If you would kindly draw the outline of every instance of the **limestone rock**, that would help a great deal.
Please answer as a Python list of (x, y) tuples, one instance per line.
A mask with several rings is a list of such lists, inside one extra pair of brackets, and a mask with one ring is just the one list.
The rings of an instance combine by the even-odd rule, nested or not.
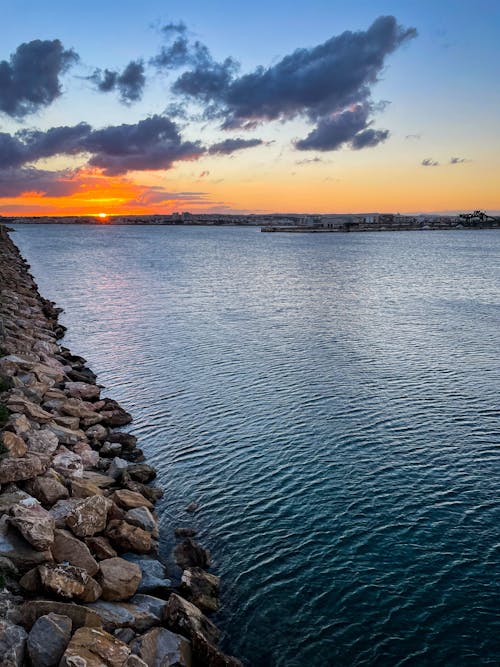
[(42, 429), (28, 433), (27, 438), (28, 448), (31, 453), (42, 454), (49, 456), (53, 454), (58, 449), (58, 440), (55, 434), (47, 428), (42, 428)]
[(117, 553), (115, 549), (111, 546), (108, 539), (102, 536), (86, 537), (85, 542), (91, 551), (98, 560), (104, 560), (116, 557)]
[(45, 551), (50, 548), (54, 540), (54, 533), (55, 523), (53, 517), (37, 503), (28, 505), (21, 504), (27, 501), (21, 501), (21, 503), (12, 507), (10, 521), (20, 532), (23, 536), (33, 547), (39, 551)]
[(150, 551), (152, 547), (151, 534), (138, 527), (131, 525), (124, 521), (116, 520), (112, 520), (109, 524), (106, 530), (106, 534), (115, 546), (124, 551), (134, 551), (138, 553), (146, 553)]
[(145, 507), (151, 509), (153, 508), (153, 504), (145, 498), (139, 493), (125, 489), (119, 489), (113, 494), (112, 498), (117, 505), (127, 510), (140, 507)]
[(0, 658), (2, 667), (23, 667), (24, 661), (27, 633), (22, 627), (15, 625), (6, 620), (0, 620)]
[(100, 395), (100, 390), (98, 386), (93, 384), (89, 384), (82, 382), (65, 382), (65, 388), (70, 396), (79, 398), (83, 399), (87, 401), (98, 400)]
[(24, 414), (29, 419), (38, 423), (45, 424), (49, 422), (53, 418), (52, 414), (44, 410), (38, 405), (21, 396), (15, 395), (11, 395), (7, 403), (8, 408), (13, 412)]
[(88, 602), (92, 602), (96, 600), (100, 597), (101, 591), (100, 586), (84, 569), (69, 565), (48, 563), (42, 565), (38, 567), (41, 584), (46, 591), (67, 599), (77, 599)]
[(73, 510), (82, 500), (78, 498), (70, 498), (57, 501), (52, 507), (49, 511), (54, 519), (56, 528), (67, 528), (66, 519)]
[(74, 417), (66, 415), (56, 415), (52, 415), (52, 416), (55, 423), (68, 429), (74, 431), (78, 431), (80, 424), (80, 420), (78, 417)]
[(72, 446), (76, 444), (81, 441), (85, 441), (85, 434), (82, 430), (77, 430), (69, 429), (54, 422), (48, 422), (47, 429), (51, 431), (58, 439), (59, 443), (63, 445)]
[(129, 647), (118, 639), (101, 629), (83, 627), (77, 630), (73, 636), (60, 662), (60, 667), (125, 667), (130, 653)]
[(100, 495), (96, 495), (88, 498), (80, 502), (66, 518), (66, 522), (75, 535), (82, 537), (92, 536), (103, 531), (106, 527), (108, 512), (112, 504), (110, 500)]
[(72, 497), (77, 498), (83, 499), (92, 496), (99, 495), (103, 495), (102, 490), (94, 483), (90, 480), (81, 478), (73, 478), (71, 481), (71, 493)]
[(131, 597), (136, 592), (141, 580), (141, 570), (138, 565), (118, 557), (100, 561), (100, 573), (98, 579), (102, 589), (102, 600), (115, 601), (125, 600)]
[(65, 478), (81, 477), (83, 472), (83, 466), (81, 458), (79, 455), (71, 451), (64, 446), (60, 446), (57, 450), (51, 464), (53, 468)]
[(191, 650), (190, 642), (185, 638), (164, 628), (153, 628), (133, 641), (131, 645), (132, 652), (136, 654), (150, 667), (163, 667), (166, 665), (174, 665), (177, 667), (191, 667), (192, 663)]
[(52, 556), (50, 551), (39, 551), (35, 549), (14, 529), (9, 524), (10, 519), (6, 516), (0, 517), (0, 556), (8, 558), (20, 571), (25, 571), (41, 563), (52, 560)]
[(99, 570), (99, 565), (93, 557), (87, 545), (69, 532), (69, 531), (57, 529), (54, 532), (54, 542), (51, 549), (54, 560), (59, 563), (67, 562), (71, 565), (84, 569), (90, 576), (94, 576)]
[(98, 464), (99, 458), (99, 453), (91, 448), (89, 444), (85, 442), (80, 442), (72, 447), (73, 452), (79, 456), (84, 467), (92, 467)]
[(13, 428), (16, 434), (22, 436), (26, 435), (32, 430), (32, 426), (30, 422), (24, 414), (16, 413), (10, 415), (8, 425)]
[(158, 526), (158, 522), (147, 507), (140, 507), (128, 510), (124, 518), (129, 523), (139, 527), (146, 531), (151, 533), (153, 537), (157, 538), (159, 534)]
[(192, 640), (196, 635), (200, 635), (209, 642), (216, 642), (220, 636), (220, 632), (212, 622), (195, 606), (174, 593), (169, 598), (166, 609), (166, 625), (174, 631), (182, 634)]
[(181, 578), (180, 594), (205, 613), (210, 613), (218, 611), (219, 607), (219, 603), (218, 598), (220, 581), (219, 577), (209, 573), (198, 567), (185, 569)]
[(190, 538), (188, 538), (176, 546), (174, 552), (175, 559), (178, 565), (183, 568), (196, 567), (206, 568), (210, 566), (210, 553), (198, 543)]
[(50, 614), (39, 617), (33, 626), (29, 634), (27, 642), (28, 653), (32, 664), (38, 667), (57, 667), (62, 656), (71, 638), (72, 626), (72, 622), (69, 617), (53, 613), (48, 613)]
[(1, 436), (1, 440), (4, 446), (8, 451), (10, 457), (23, 457), (27, 453), (28, 449), (26, 444), (24, 440), (19, 436), (11, 432), (4, 432)]
[(101, 424), (96, 424), (86, 430), (86, 434), (89, 439), (94, 442), (103, 442), (106, 438), (108, 434), (108, 429)]
[(68, 498), (69, 494), (68, 490), (60, 480), (60, 478), (54, 470), (49, 470), (44, 475), (38, 477), (33, 480), (28, 482), (25, 487), (32, 495), (44, 505), (50, 507), (59, 500)]
[(0, 484), (5, 484), (11, 482), (15, 482), (30, 479), (40, 475), (43, 471), (43, 466), (39, 457), (32, 454), (27, 454), (26, 456), (17, 458), (5, 458), (0, 461)]

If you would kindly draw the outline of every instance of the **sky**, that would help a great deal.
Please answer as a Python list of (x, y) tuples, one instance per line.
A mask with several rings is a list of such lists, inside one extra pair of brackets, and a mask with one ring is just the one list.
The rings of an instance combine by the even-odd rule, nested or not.
[(177, 211), (221, 213), (463, 212), (478, 209), (500, 212), (500, 2), (496, 0), (351, 0), (255, 0), (251, 4), (222, 0), (126, 0), (116, 1), (3, 0), (0, 47), (0, 215), (168, 214)]

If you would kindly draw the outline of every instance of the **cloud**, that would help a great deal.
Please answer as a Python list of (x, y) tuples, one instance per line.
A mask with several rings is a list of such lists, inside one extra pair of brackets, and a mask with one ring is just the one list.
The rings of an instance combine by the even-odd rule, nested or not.
[(51, 104), (56, 99), (62, 94), (60, 77), (79, 59), (77, 54), (72, 50), (65, 49), (60, 41), (56, 40), (34, 40), (30, 42), (21, 44), (10, 57), (9, 61), (5, 60), (0, 61), (0, 111), (15, 118), (21, 118)]
[(406, 141), (407, 140), (420, 140), (421, 138), (421, 134), (409, 134), (405, 136)]
[(36, 193), (48, 197), (58, 197), (67, 196), (73, 193), (77, 186), (67, 171), (56, 172), (36, 169), (34, 168), (9, 168), (11, 169), (0, 169), (0, 198), (14, 197), (19, 196), (28, 192)]
[(208, 153), (211, 154), (229, 155), (239, 150), (255, 147), (263, 144), (264, 142), (259, 139), (248, 139), (248, 140), (241, 138), (230, 138), (214, 144), (208, 149)]
[(146, 81), (144, 63), (140, 60), (135, 61), (131, 61), (125, 68), (121, 74), (116, 71), (105, 69), (104, 71), (97, 69), (89, 78), (96, 86), (98, 90), (102, 92), (119, 91), (121, 101), (127, 104), (141, 99)]
[(352, 140), (351, 145), (353, 149), (358, 150), (367, 147), (373, 147), (383, 142), (389, 137), (389, 130), (376, 130), (369, 128), (355, 135)]
[(469, 159), (460, 157), (451, 157), (449, 162), (453, 165), (458, 164), (462, 164), (470, 161)]
[(421, 165), (427, 167), (432, 167), (439, 166), (439, 162), (437, 161), (435, 161), (431, 158), (427, 158), (422, 160)]
[(298, 160), (294, 163), (298, 165), (303, 165), (315, 163), (320, 163), (324, 161), (322, 159), (318, 157), (314, 157), (314, 158)]
[[(298, 49), (268, 68), (259, 67), (253, 72), (236, 77), (237, 63), (230, 58), (221, 63), (215, 61), (205, 47), (186, 47), (195, 66), (178, 77), (173, 86), (173, 91), (206, 106), (205, 115), (209, 118), (220, 117), (224, 128), (250, 128), (264, 121), (285, 120), (303, 116), (317, 127), (304, 139), (295, 144), (300, 149), (333, 150), (368, 127), (368, 114), (365, 114), (364, 126), (354, 121), (352, 108), (374, 111), (374, 106), (371, 100), (371, 86), (377, 82), (387, 56), (416, 35), (416, 29), (399, 26), (393, 16), (381, 16), (365, 31), (353, 32), (347, 31), (312, 48)], [(359, 138), (353, 146), (374, 145), (386, 137), (385, 131), (373, 131)], [(351, 121), (351, 133), (346, 132)]]
[(102, 169), (106, 175), (118, 175), (133, 170), (147, 170), (170, 169), (175, 161), (196, 159), (206, 151), (198, 142), (191, 142), (183, 140), (175, 123), (165, 117), (156, 115), (132, 124), (125, 124), (94, 130), (85, 122), (72, 127), (64, 126), (52, 128), (46, 131), (32, 130), (22, 130), (13, 136), (5, 133), (0, 133), (0, 169), (15, 168), (57, 155), (68, 155), (89, 154), (88, 165)]

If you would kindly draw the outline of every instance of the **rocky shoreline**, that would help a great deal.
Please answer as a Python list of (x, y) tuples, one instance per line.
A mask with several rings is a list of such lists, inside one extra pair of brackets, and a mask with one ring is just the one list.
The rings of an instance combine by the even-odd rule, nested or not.
[(180, 585), (174, 586), (158, 553), (159, 528), (154, 506), (163, 492), (151, 484), (156, 472), (147, 463), (134, 435), (118, 430), (133, 419), (115, 400), (100, 397), (101, 389), (85, 361), (58, 343), (65, 330), (58, 322), (59, 309), (41, 296), (27, 264), (4, 228), (0, 225), (0, 665), (4, 667), (153, 667), (241, 667), (239, 660), (223, 654), (217, 646), (220, 633), (207, 614), (218, 610), (219, 578), (209, 572), (210, 554), (194, 540), (195, 530), (177, 529), (176, 561), (183, 571)]

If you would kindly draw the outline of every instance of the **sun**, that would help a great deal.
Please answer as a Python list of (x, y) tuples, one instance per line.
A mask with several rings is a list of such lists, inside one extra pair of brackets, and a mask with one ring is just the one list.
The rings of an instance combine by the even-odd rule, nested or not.
[(105, 219), (109, 216), (108, 215), (107, 213), (100, 212), (102, 213), (97, 214), (97, 218), (98, 217), (101, 219)]

